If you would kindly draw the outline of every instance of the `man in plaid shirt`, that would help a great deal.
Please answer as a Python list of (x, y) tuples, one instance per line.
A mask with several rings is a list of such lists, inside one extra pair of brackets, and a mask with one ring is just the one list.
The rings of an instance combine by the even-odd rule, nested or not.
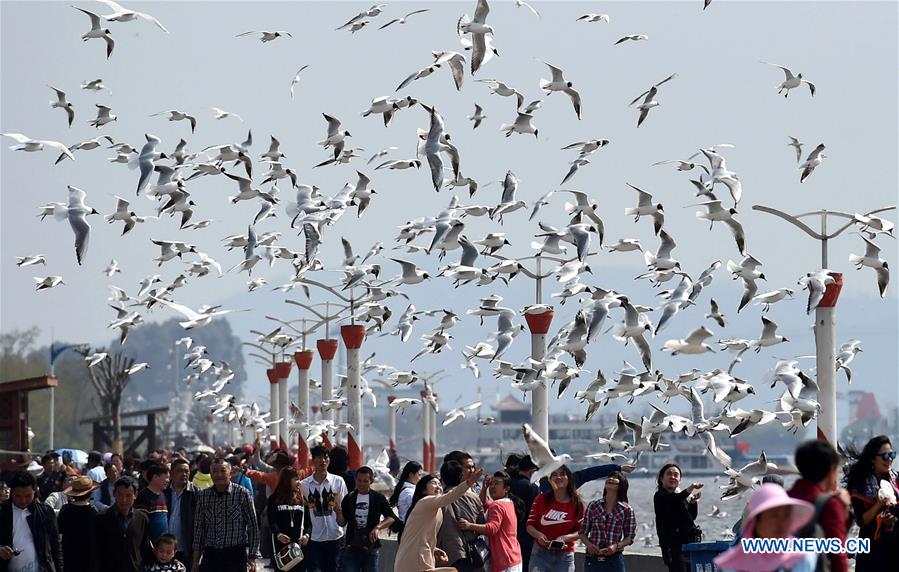
[(593, 501), (588, 505), (579, 535), (580, 539), (586, 547), (585, 572), (614, 571), (624, 572), (624, 562), (621, 554), (624, 548), (633, 543), (636, 532), (636, 522), (633, 510), (627, 503), (628, 481), (621, 472), (615, 472), (607, 478), (602, 499)]
[(212, 463), (211, 474), (213, 486), (196, 493), (192, 570), (203, 572), (255, 572), (255, 562), (259, 547), (259, 534), (254, 505), (247, 489), (230, 481), (230, 463), (218, 457)]

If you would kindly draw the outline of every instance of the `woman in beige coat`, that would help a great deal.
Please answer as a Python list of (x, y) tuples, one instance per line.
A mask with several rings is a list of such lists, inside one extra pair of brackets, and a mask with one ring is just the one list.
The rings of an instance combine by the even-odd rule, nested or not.
[(434, 475), (423, 476), (417, 485), (400, 540), (394, 568), (395, 572), (426, 572), (440, 570), (453, 571), (453, 568), (436, 568), (435, 555), (439, 559), (442, 552), (436, 548), (437, 533), (443, 521), (443, 508), (458, 500), (484, 473), (480, 468), (449, 493), (443, 495), (441, 483)]

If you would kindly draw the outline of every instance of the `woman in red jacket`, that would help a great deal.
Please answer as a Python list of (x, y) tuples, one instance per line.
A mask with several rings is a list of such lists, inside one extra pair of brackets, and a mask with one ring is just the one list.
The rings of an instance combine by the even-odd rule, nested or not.
[(584, 507), (577, 492), (575, 480), (569, 468), (564, 465), (551, 474), (549, 478), (551, 491), (537, 495), (532, 506), (527, 522), (527, 533), (535, 539), (529, 563), (529, 572), (574, 572), (574, 544), (578, 537), (584, 514)]
[[(518, 518), (514, 500), (509, 496), (512, 479), (506, 472), (500, 471), (494, 474), (492, 479), (486, 476), (481, 492), (481, 500), (487, 511), (486, 524), (477, 524), (461, 519), (456, 523), (460, 530), (470, 530), (487, 536), (490, 550), (490, 562), (492, 572), (522, 572), (522, 556), (516, 535)], [(488, 488), (492, 499), (487, 497)]]

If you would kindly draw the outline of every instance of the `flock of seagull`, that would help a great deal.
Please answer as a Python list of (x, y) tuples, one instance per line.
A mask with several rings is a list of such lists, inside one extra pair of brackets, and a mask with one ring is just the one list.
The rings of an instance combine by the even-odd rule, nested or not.
[[(736, 219), (743, 192), (740, 176), (727, 166), (724, 143), (699, 149), (691, 157), (654, 163), (685, 174), (696, 197), (696, 219), (726, 229), (733, 240), (736, 260), (714, 261), (697, 274), (674, 258), (678, 245), (662, 204), (651, 193), (627, 182), (636, 202), (623, 213), (637, 224), (649, 224), (659, 243), (652, 248), (633, 237), (607, 241), (603, 217), (610, 217), (589, 193), (559, 187), (531, 202), (520, 198), (518, 177), (510, 168), (500, 180), (499, 202), (487, 201), (485, 188), (461, 170), (466, 150), (458, 147), (435, 101), (423, 102), (404, 91), (427, 77), (448, 70), (457, 92), (499, 53), (503, 20), (492, 16), (488, 0), (477, 0), (473, 17), (464, 14), (454, 23), (462, 48), (423, 55), (430, 63), (402, 79), (394, 94), (374, 97), (361, 116), (380, 115), (387, 129), (397, 113), (420, 113), (425, 127), (417, 129), (415, 157), (392, 159), (396, 146), (387, 147), (365, 160), (350, 143), (352, 134), (338, 117), (323, 113), (323, 160), (315, 167), (350, 165), (356, 168), (354, 177), (330, 197), (289, 164), (274, 134), (260, 155), (251, 129), (240, 143), (223, 142), (192, 152), (185, 137), (173, 147), (150, 133), (135, 147), (108, 134), (70, 145), (14, 133), (0, 133), (16, 142), (12, 149), (27, 152), (54, 151), (56, 164), (100, 147), (115, 150), (109, 164), (133, 169), (138, 206), (121, 196), (105, 221), (121, 224), (121, 234), (150, 231), (159, 217), (175, 217), (183, 234), (176, 239), (149, 238), (159, 249), (155, 267), (184, 264), (182, 272), (170, 283), (151, 273), (131, 292), (110, 284), (111, 330), (117, 330), (122, 345), (150, 310), (175, 311), (184, 330), (198, 329), (235, 310), (209, 304), (193, 309), (175, 301), (177, 290), (205, 276), (248, 273), (247, 289), (254, 292), (268, 284), (259, 271), (280, 262), (292, 265), (292, 279), (273, 288), (286, 294), (298, 288), (314, 299), (325, 289), (352, 296), (354, 319), (366, 324), (369, 335), (393, 336), (407, 344), (422, 321), (435, 320), (413, 362), (451, 349), (452, 327), (462, 319), (494, 320), (496, 327), (482, 340), (464, 346), (462, 366), (478, 379), (483, 366), (521, 392), (552, 384), (559, 399), (582, 373), (590, 345), (607, 336), (634, 349), (634, 365), (626, 362), (611, 384), (601, 371), (572, 396), (586, 407), (585, 420), (614, 401), (658, 396), (666, 402), (684, 398), (692, 413), (686, 418), (652, 405), (652, 415), (632, 420), (619, 413), (596, 459), (636, 462), (642, 453), (661, 449), (665, 432), (681, 432), (701, 438), (731, 480), (724, 490), (724, 499), (753, 487), (766, 472), (778, 469), (764, 457), (738, 468), (716, 442), (716, 433), (732, 438), (751, 427), (779, 420), (792, 432), (807, 426), (818, 414), (817, 385), (795, 360), (779, 359), (767, 380), (784, 388), (775, 411), (739, 408), (737, 403), (756, 392), (752, 383), (734, 374), (746, 351), (760, 352), (785, 342), (768, 310), (806, 289), (806, 312), (816, 309), (832, 279), (827, 269), (808, 269), (794, 286), (759, 292), (759, 281), (766, 281), (762, 262), (749, 252), (746, 228)], [(574, 317), (551, 334), (544, 359), (516, 363), (507, 357), (523, 327), (521, 316), (552, 311), (549, 304), (533, 304), (520, 309), (502, 306), (503, 297), (493, 292), (464, 314), (448, 309), (421, 310), (408, 301), (416, 285), (439, 279), (458, 288), (490, 287), (499, 281), (507, 286), (528, 270), (520, 260), (503, 253), (511, 241), (501, 229), (505, 217), (537, 220), (531, 254), (561, 261), (545, 275), (559, 284), (551, 299), (579, 307)], [(407, 256), (388, 255), (383, 241), (377, 241), (361, 256), (342, 238), (343, 260), (321, 260), (322, 242), (335, 236), (333, 228), (348, 211), (360, 219), (380, 197), (365, 169), (407, 172), (412, 184), (427, 184), (436, 192), (467, 188), (467, 197), (450, 196), (442, 211), (411, 219), (398, 230), (394, 248)], [(206, 228), (214, 221), (197, 218), (201, 211), (189, 188), (209, 176), (236, 188), (230, 202), (250, 201), (259, 207), (244, 231), (223, 238), (222, 253), (243, 252), (229, 269), (191, 243), (188, 232)], [(226, 361), (215, 362), (187, 336), (188, 383), (206, 383), (193, 397), (208, 404), (213, 414), (262, 432), (277, 422), (255, 403), (243, 403), (226, 389), (235, 375)], [(646, 268), (637, 278), (659, 288), (657, 303), (642, 304), (626, 293), (598, 285), (586, 277), (601, 257), (625, 255), (638, 251)], [(736, 313), (759, 306), (760, 331), (755, 339), (720, 338), (713, 348), (711, 324), (727, 328), (724, 305), (702, 293), (722, 273), (742, 286)], [(81, 189), (69, 185), (67, 201), (42, 204), (37, 216), (70, 223), (78, 265), (84, 264), (89, 251), (92, 215), (100, 214)], [(372, 355), (363, 364), (363, 393), (374, 402), (373, 383), (394, 387), (424, 382), (428, 397), (395, 399), (389, 406), (400, 411), (419, 404), (440, 410), (429, 376), (409, 368), (374, 363)], [(874, 269), (881, 297), (889, 285), (889, 268), (875, 240), (884, 235), (893, 238), (894, 223), (870, 214), (857, 214), (854, 221), (865, 247), (864, 254), (850, 256), (851, 264)], [(104, 15), (78, 7), (92, 22), (82, 40), (104, 39), (108, 58), (114, 57), (113, 31), (103, 26), (143, 20), (168, 33), (159, 19), (106, 0), (98, 0), (113, 12)], [(499, 127), (506, 134), (539, 135), (534, 117), (545, 101), (531, 101), (504, 80), (473, 79), (515, 104), (514, 120)], [(694, 355), (718, 351), (734, 354), (727, 369), (698, 370), (670, 376), (655, 367), (654, 352)], [(576, 122), (589, 101), (559, 67), (545, 61), (551, 77), (537, 82), (546, 99), (561, 91), (570, 99)], [(559, 186), (571, 181), (610, 141), (598, 138), (562, 146), (575, 155)], [(543, 476), (571, 458), (553, 454), (545, 442), (526, 425), (524, 435)], [(659, 105), (660, 88), (678, 76), (674, 72), (632, 99), (638, 129)], [(816, 145), (802, 162), (803, 142), (790, 137), (803, 183), (823, 164), (825, 144)], [(330, 432), (354, 431), (347, 423), (291, 422), (291, 428), (312, 443)], [(256, 343), (282, 351), (300, 342), (284, 326), (270, 332), (257, 332)], [(359, 33), (389, 8), (380, 3), (348, 19), (336, 32)], [(678, 316), (701, 304), (710, 310), (703, 315), (693, 312), (694, 327), (657, 345), (653, 340), (671, 325), (690, 319)], [(204, 118), (173, 108), (150, 115), (174, 122), (186, 121), (193, 136)], [(775, 90), (785, 96), (805, 83), (814, 97), (816, 85), (782, 65), (786, 78)], [(851, 381), (850, 364), (862, 346), (854, 339), (840, 348), (835, 365)], [(63, 90), (52, 87), (51, 109), (64, 109), (68, 127), (76, 120), (76, 108)], [(425, 24), (427, 9), (418, 9), (388, 20), (378, 29)], [(264, 44), (293, 38), (288, 31), (252, 30), (236, 36), (257, 38)], [(90, 125), (100, 131), (118, 120), (110, 106), (99, 104)], [(478, 401), (447, 411), (442, 425), (454, 424), (482, 406)], [(256, 231), (282, 208), (290, 221), (278, 231)], [(62, 276), (35, 276), (36, 291), (64, 286)], [(539, 219), (558, 206), (570, 222), (556, 228)], [(49, 265), (43, 254), (16, 258), (20, 268)], [(488, 220), (492, 230), (481, 238), (470, 234), (473, 219)], [(244, 122), (238, 114), (212, 106), (213, 120)], [(475, 102), (470, 128), (486, 126), (485, 108)], [(572, 19), (583, 23), (610, 22), (609, 15), (589, 13)], [(293, 231), (303, 239), (303, 249), (292, 249), (282, 236)], [(340, 409), (347, 404), (340, 390), (337, 398), (321, 404), (323, 410)], [(304, 65), (292, 76), (289, 95), (302, 88)], [(312, 277), (337, 268), (344, 277), (335, 283)], [(98, 78), (79, 86), (92, 93), (109, 89)], [(649, 40), (645, 33), (622, 36), (614, 45)], [(719, 411), (708, 418), (703, 407), (708, 394)], [(103, 272), (111, 278), (122, 270), (114, 259)], [(109, 356), (94, 353), (85, 360), (91, 368)], [(514, 4), (540, 19), (539, 11), (520, 0)], [(436, 256), (439, 267), (431, 273), (421, 263)], [(385, 266), (397, 269), (396, 276), (381, 278)], [(279, 186), (291, 188), (296, 201), (289, 201)], [(156, 205), (153, 214), (138, 214), (146, 204)], [(429, 176), (412, 179), (424, 165)], [(482, 425), (496, 422), (492, 417), (477, 417)], [(391, 304), (404, 299), (402, 313)]]

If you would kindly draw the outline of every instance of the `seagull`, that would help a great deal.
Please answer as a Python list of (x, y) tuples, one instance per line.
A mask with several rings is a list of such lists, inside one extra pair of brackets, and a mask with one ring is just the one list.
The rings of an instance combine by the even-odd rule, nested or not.
[(210, 109), (214, 111), (215, 115), (215, 119), (220, 120), (229, 117), (234, 117), (243, 123), (244, 121), (241, 116), (235, 113), (229, 112), (216, 107), (210, 107)]
[(44, 255), (40, 254), (36, 255), (33, 255), (21, 257), (16, 257), (16, 265), (19, 267), (25, 267), (37, 264), (44, 264), (46, 267), (46, 261)]
[(92, 126), (98, 128), (98, 129), (109, 123), (117, 120), (117, 116), (110, 113), (112, 109), (107, 106), (99, 104), (95, 104), (98, 110), (96, 118), (88, 122)]
[(96, 352), (90, 355), (84, 357), (84, 359), (88, 368), (92, 368), (104, 360), (108, 358), (108, 352)]
[(538, 130), (532, 123), (533, 116), (528, 113), (518, 112), (515, 122), (512, 124), (502, 124), (500, 130), (505, 132), (505, 136), (509, 137), (513, 132), (523, 134), (532, 134), (538, 139)]
[(489, 10), (487, 0), (477, 0), (477, 3), (473, 19), (469, 19), (468, 15), (464, 14), (457, 22), (457, 31), (460, 36), (464, 33), (470, 33), (472, 45), (471, 74), (475, 74), (485, 60), (485, 55), (487, 48), (486, 33), (494, 35), (494, 29), (485, 23)]
[(101, 38), (105, 40), (107, 45), (107, 59), (111, 56), (115, 43), (109, 34), (111, 33), (109, 29), (100, 27), (100, 16), (92, 12), (80, 8), (74, 7), (90, 17), (92, 27), (89, 31), (82, 34), (80, 38), (84, 41), (96, 38)]
[(140, 176), (137, 188), (136, 194), (139, 195), (149, 182), (150, 176), (154, 169), (154, 160), (160, 157), (155, 150), (161, 139), (151, 134), (145, 134), (146, 142), (142, 148), (138, 158), (137, 163), (140, 169)]
[(799, 182), (804, 182), (818, 166), (820, 166), (823, 161), (827, 156), (822, 153), (825, 149), (825, 145), (822, 143), (815, 147), (815, 148), (808, 156), (805, 162), (798, 167), (803, 171)]
[(566, 93), (571, 99), (577, 118), (581, 120), (581, 99), (579, 93), (573, 89), (573, 83), (565, 80), (561, 69), (547, 62), (542, 62), (550, 68), (552, 76), (552, 81), (541, 79), (539, 83), (540, 88), (545, 91), (548, 96), (554, 91), (561, 91)]
[(726, 323), (724, 314), (719, 311), (719, 307), (716, 301), (712, 298), (710, 301), (710, 313), (705, 314), (704, 318), (714, 320), (721, 328), (725, 327)]
[(490, 79), (486, 79), (482, 80), (477, 80), (478, 82), (485, 83), (491, 91), (491, 93), (506, 97), (515, 96), (517, 101), (517, 105), (516, 109), (520, 109), (524, 102), (524, 96), (516, 89), (509, 86), (501, 81)]
[(745, 235), (742, 225), (732, 216), (737, 213), (736, 208), (724, 209), (720, 200), (710, 200), (697, 205), (706, 207), (707, 212), (696, 212), (696, 218), (710, 221), (710, 229), (714, 222), (723, 222), (730, 230), (733, 236), (740, 254), (745, 254)]
[(408, 407), (417, 405), (421, 403), (421, 399), (407, 398), (397, 398), (388, 404), (390, 408), (395, 410), (399, 410), (402, 415)]
[(638, 251), (642, 251), (642, 247), (640, 243), (639, 239), (624, 238), (618, 240), (615, 244), (606, 246), (607, 252), (619, 252)]
[(121, 272), (118, 263), (115, 259), (112, 259), (103, 272), (105, 274), (109, 277), (113, 276), (116, 272)]
[(443, 163), (440, 153), (449, 149), (448, 145), (441, 142), (441, 137), (444, 133), (444, 120), (434, 107), (428, 107), (421, 105), (429, 112), (430, 124), (424, 148), (424, 152), (430, 167), (432, 181), (435, 191), (439, 191), (443, 182)]
[(168, 301), (157, 297), (151, 296), (151, 298), (157, 302), (173, 309), (184, 315), (188, 319), (178, 323), (186, 330), (205, 326), (209, 324), (214, 317), (223, 315), (234, 312), (242, 312), (250, 310), (222, 310), (214, 309), (217, 307), (202, 306), (199, 311), (195, 311), (183, 305)]
[(169, 114), (168, 120), (172, 121), (189, 120), (191, 127), (191, 132), (194, 133), (197, 121), (195, 117), (187, 113), (177, 110), (169, 110), (167, 111), (159, 112), (150, 115), (151, 117)]
[(875, 234), (882, 233), (886, 233), (892, 236), (895, 225), (890, 221), (871, 215), (866, 215), (855, 213), (854, 216), (854, 222), (859, 225), (860, 230), (867, 231)]
[(847, 382), (851, 383), (852, 373), (851, 369), (848, 366), (853, 360), (858, 352), (863, 351), (860, 345), (860, 340), (853, 339), (841, 345), (840, 349), (835, 358), (836, 371), (844, 370), (847, 378)]
[(414, 81), (428, 77), (440, 68), (440, 64), (435, 63), (429, 65), (410, 74), (399, 84), (395, 90), (397, 92), (406, 87)]
[(670, 340), (666, 341), (661, 351), (672, 351), (672, 355), (683, 354), (700, 354), (715, 351), (707, 344), (703, 343), (703, 341), (714, 334), (703, 326), (700, 326), (689, 333), (684, 339), (678, 340)]
[(661, 203), (652, 204), (652, 195), (628, 183), (625, 183), (638, 193), (638, 203), (636, 208), (625, 208), (624, 215), (635, 216), (635, 223), (643, 216), (651, 216), (654, 220), (654, 225), (655, 235), (659, 234), (664, 223), (664, 209)]
[(466, 417), (465, 412), (475, 410), (479, 408), (483, 405), (482, 401), (476, 401), (468, 405), (448, 411), (445, 415), (444, 421), (442, 422), (442, 426), (446, 427), (457, 421)]
[(100, 91), (105, 89), (111, 93), (106, 86), (102, 84), (102, 79), (96, 79), (94, 80), (86, 81), (80, 85), (81, 89), (93, 91)]
[(140, 18), (152, 22), (164, 32), (169, 33), (167, 29), (153, 16), (145, 13), (135, 11), (127, 10), (117, 3), (110, 0), (97, 0), (114, 10), (112, 14), (100, 16), (107, 21), (126, 22), (132, 21)]
[(469, 120), (473, 121), (473, 129), (476, 129), (487, 116), (481, 112), (483, 111), (481, 106), (475, 103), (475, 109), (474, 114), (468, 117)]
[(11, 145), (10, 148), (14, 151), (24, 151), (28, 153), (35, 153), (44, 149), (44, 146), (51, 147), (74, 161), (75, 157), (67, 147), (58, 141), (51, 141), (34, 139), (20, 133), (0, 133), (1, 137), (8, 137), (18, 142), (18, 145)]
[(435, 59), (434, 65), (441, 65), (446, 63), (451, 71), (456, 89), (461, 91), (464, 81), (464, 70), (466, 59), (463, 54), (453, 51), (432, 51), (432, 54)]
[(149, 364), (145, 362), (142, 362), (132, 365), (126, 372), (127, 375), (132, 375), (139, 372), (150, 368)]
[(779, 68), (785, 73), (785, 80), (777, 86), (778, 94), (783, 93), (785, 98), (788, 96), (790, 90), (800, 87), (804, 83), (808, 85), (811, 95), (814, 96), (816, 91), (815, 84), (804, 79), (803, 78), (801, 73), (794, 76), (793, 72), (788, 67), (763, 61), (761, 63)]
[(866, 245), (864, 256), (849, 254), (849, 261), (859, 269), (866, 266), (874, 269), (877, 275), (878, 288), (881, 296), (883, 298), (889, 282), (889, 269), (888, 262), (880, 257), (880, 247), (867, 237), (861, 236)]
[(241, 37), (256, 34), (260, 34), (260, 39), (262, 43), (270, 42), (280, 37), (291, 37), (292, 39), (292, 34), (286, 31), (250, 31), (241, 33), (234, 37)]
[(325, 148), (333, 146), (334, 150), (334, 159), (338, 158), (345, 146), (345, 138), (352, 136), (348, 130), (340, 131), (341, 122), (337, 119), (324, 113), (322, 114), (328, 125), (327, 138), (316, 143)]
[(646, 41), (650, 38), (645, 34), (634, 34), (632, 35), (626, 35), (621, 38), (614, 43), (614, 45), (620, 44), (626, 41)]
[(763, 316), (761, 319), (763, 326), (761, 335), (759, 339), (750, 342), (750, 346), (755, 347), (757, 354), (763, 347), (767, 347), (789, 341), (786, 337), (776, 334), (777, 324), (768, 318)]
[(416, 267), (414, 263), (397, 259), (389, 259), (401, 265), (402, 271), (402, 275), (397, 279), (397, 283), (402, 284), (412, 285), (420, 283), (427, 279), (430, 279), (430, 275), (426, 272), (422, 271)]
[(529, 9), (539, 20), (541, 15), (529, 4), (523, 0), (515, 0), (515, 4), (517, 8), (525, 7)]
[(824, 296), (827, 285), (834, 284), (835, 280), (830, 274), (827, 269), (819, 271), (808, 273), (797, 282), (809, 291), (809, 296), (807, 306), (807, 315), (813, 310), (817, 308)]
[(61, 284), (65, 284), (61, 276), (49, 276), (45, 277), (32, 277), (35, 285), (35, 290), (39, 291), (52, 288), (57, 286)]
[(611, 18), (606, 14), (588, 13), (577, 18), (576, 21), (597, 22), (601, 21), (604, 22), (609, 23)]
[[(550, 475), (560, 467), (571, 461), (572, 457), (568, 454), (554, 455), (545, 440), (533, 430), (529, 424), (526, 423), (522, 425), (524, 439), (529, 449), (531, 460), (538, 466), (538, 470), (534, 472), (530, 479), (531, 483), (537, 483), (541, 479)], [(484, 0), (479, 0), (485, 3)]]
[(761, 303), (763, 312), (769, 312), (770, 306), (788, 297), (792, 298), (795, 290), (788, 288), (779, 289), (754, 296), (752, 299), (757, 305)]
[(413, 15), (423, 13), (429, 11), (428, 9), (420, 9), (408, 13), (403, 16), (399, 18), (395, 18), (380, 27), (379, 26), (379, 30), (383, 29), (395, 23), (404, 24), (406, 23), (406, 19)]
[(292, 100), (294, 97), (294, 91), (295, 85), (299, 83), (300, 79), (300, 73), (310, 66), (307, 64), (298, 69), (293, 78), (290, 85), (290, 96)]
[(48, 85), (48, 87), (56, 92), (57, 100), (50, 102), (50, 108), (60, 108), (66, 111), (68, 118), (68, 126), (71, 127), (75, 116), (73, 104), (66, 100), (66, 93), (54, 87)]
[(787, 145), (795, 148), (797, 163), (801, 162), (801, 155), (803, 143), (796, 138), (791, 136), (788, 136), (791, 142)]
[(344, 24), (335, 29), (335, 31), (350, 27), (358, 23), (365, 18), (373, 18), (381, 14), (386, 4), (377, 4), (372, 6), (368, 9), (360, 12)]
[(655, 99), (654, 99), (658, 91), (658, 87), (677, 76), (677, 74), (671, 74), (670, 76), (655, 84), (648, 90), (637, 96), (629, 105), (634, 105), (640, 98), (645, 96), (643, 102), (636, 107), (640, 112), (638, 119), (637, 127), (639, 127), (648, 115), (650, 109), (660, 105)]
[(647, 370), (651, 369), (652, 359), (650, 347), (643, 336), (645, 331), (652, 331), (652, 325), (647, 317), (633, 306), (625, 296), (619, 297), (621, 307), (625, 312), (625, 321), (614, 328), (613, 333), (613, 338), (626, 344), (629, 340), (633, 339), (641, 355), (642, 361)]
[(94, 208), (86, 206), (84, 202), (86, 194), (83, 190), (68, 185), (68, 194), (67, 217), (75, 236), (75, 247), (76, 259), (79, 265), (82, 265), (84, 259), (87, 251), (90, 235), (90, 226), (85, 217), (91, 214), (99, 214)]

